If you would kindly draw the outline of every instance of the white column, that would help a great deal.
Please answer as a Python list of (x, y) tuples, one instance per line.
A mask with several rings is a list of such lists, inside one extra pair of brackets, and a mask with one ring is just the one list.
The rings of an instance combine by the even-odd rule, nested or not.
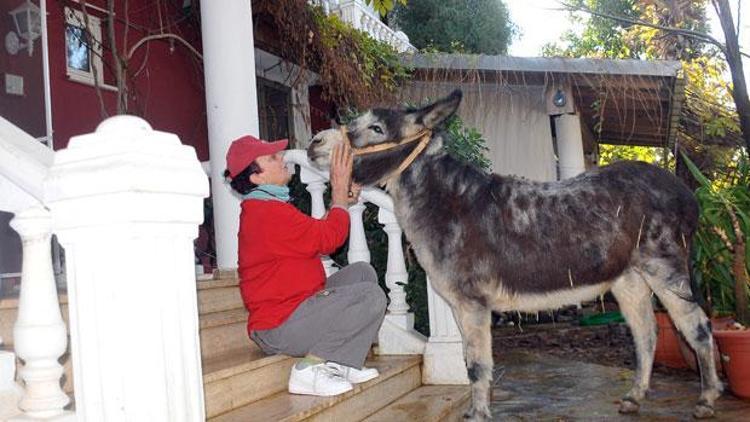
[(423, 358), (423, 368), (422, 379), (424, 384), (469, 384), (466, 369), (461, 333), (455, 321), (451, 308), (447, 303), (432, 287), (428, 277), (427, 283), (428, 295), (428, 304), (430, 324), (430, 336), (426, 346)]
[(251, 10), (251, 0), (227, 0), (223, 1), (206, 1), (201, 4), (201, 22), (210, 159), (211, 163), (211, 181), (217, 256), (217, 265), (221, 271), (237, 268), (237, 235), (239, 227), (239, 200), (224, 181), (223, 173), (226, 167), (226, 151), (233, 140), (245, 134), (259, 135), (259, 130), (252, 17)]
[(56, 287), (52, 269), (51, 240), (52, 218), (47, 210), (39, 206), (16, 214), (9, 224), (21, 236), (23, 251), (21, 289), (19, 301), (18, 318), (14, 326), (14, 344), (17, 355), (25, 362), (19, 372), (25, 387), (23, 398), (18, 404), (23, 413), (23, 420), (66, 420), (73, 417), (72, 413), (62, 410), (71, 401), (62, 390), (60, 380), (64, 369), (57, 360), (65, 353), (67, 345), (66, 328), (61, 316)]
[(68, 290), (76, 411), (79, 421), (201, 421), (205, 420), (198, 327), (197, 296), (195, 286), (193, 241), (203, 217), (203, 200), (208, 194), (208, 181), (193, 148), (183, 145), (175, 135), (152, 130), (148, 123), (134, 116), (117, 116), (104, 121), (93, 133), (72, 138), (67, 149), (59, 151), (45, 186), (45, 196), (53, 216), (55, 231), (66, 252)]
[(350, 228), (349, 249), (347, 255), (348, 263), (361, 262), (365, 262), (369, 263), (371, 258), (370, 252), (367, 243), (363, 222), (363, 213), (366, 207), (361, 199), (358, 203), (349, 207), (350, 223)]
[(561, 180), (573, 177), (585, 171), (585, 162), (583, 152), (583, 144), (580, 118), (578, 114), (563, 114), (555, 117), (555, 125)]

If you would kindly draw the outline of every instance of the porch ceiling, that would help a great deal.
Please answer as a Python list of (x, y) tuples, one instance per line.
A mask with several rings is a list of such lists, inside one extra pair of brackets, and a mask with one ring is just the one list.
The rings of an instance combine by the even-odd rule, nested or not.
[(575, 106), (589, 132), (597, 143), (665, 147), (672, 144), (684, 94), (683, 82), (678, 76), (681, 63), (674, 61), (656, 61), (554, 58), (527, 58), (498, 56), (440, 54), (419, 54), (404, 57), (404, 63), (414, 68), (417, 80), (431, 81), (490, 84), (552, 86), (556, 85), (569, 86), (575, 99)]

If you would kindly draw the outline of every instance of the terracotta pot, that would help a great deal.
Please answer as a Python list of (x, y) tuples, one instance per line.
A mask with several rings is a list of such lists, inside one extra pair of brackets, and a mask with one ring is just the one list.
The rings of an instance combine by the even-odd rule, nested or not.
[[(683, 358), (689, 368), (694, 371), (698, 372), (698, 367), (696, 354), (682, 336), (678, 336), (680, 351)], [(711, 319), (712, 331), (725, 329), (734, 323), (734, 319), (731, 317), (715, 317)], [(717, 371), (721, 372), (722, 368), (720, 355), (717, 342), (715, 340), (714, 347), (714, 354)]]
[(654, 361), (672, 368), (689, 368), (680, 351), (679, 340), (679, 335), (669, 315), (665, 312), (655, 312), (656, 319), (658, 330)]
[(750, 330), (715, 330), (714, 336), (718, 343), (719, 348), (721, 352), (724, 369), (728, 379), (730, 389), (735, 395), (744, 399), (750, 399)]

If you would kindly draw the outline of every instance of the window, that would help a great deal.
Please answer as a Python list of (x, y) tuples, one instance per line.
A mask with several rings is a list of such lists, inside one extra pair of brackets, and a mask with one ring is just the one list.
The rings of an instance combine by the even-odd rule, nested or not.
[(88, 14), (88, 37), (86, 29), (86, 19), (80, 10), (65, 8), (65, 31), (67, 76), (72, 80), (90, 85), (95, 85), (95, 80), (101, 87), (112, 90), (115, 88), (104, 83), (102, 60), (102, 29), (101, 20), (97, 17)]
[(291, 147), (295, 147), (295, 142), (293, 130), (293, 119), (291, 109), (291, 89), (285, 86), (262, 78), (256, 78), (260, 129), (260, 135), (262, 139), (272, 140), (289, 138)]

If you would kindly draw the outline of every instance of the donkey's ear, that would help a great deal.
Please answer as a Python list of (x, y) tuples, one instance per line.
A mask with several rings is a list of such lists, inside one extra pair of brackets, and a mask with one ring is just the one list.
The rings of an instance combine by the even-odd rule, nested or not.
[(426, 128), (432, 129), (440, 124), (455, 113), (462, 99), (462, 92), (458, 89), (453, 91), (450, 95), (438, 101), (419, 110), (418, 124), (419, 123), (423, 124)]

